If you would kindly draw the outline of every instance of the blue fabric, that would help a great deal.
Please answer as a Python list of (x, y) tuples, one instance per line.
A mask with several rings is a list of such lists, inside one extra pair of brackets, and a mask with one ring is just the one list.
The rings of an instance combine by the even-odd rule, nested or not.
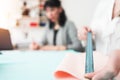
[(60, 52), (56, 51), (2, 51), (2, 55), (0, 55), (0, 80), (55, 80), (53, 74), (53, 73), (64, 57), (67, 53), (77, 53), (73, 51), (58, 51)]

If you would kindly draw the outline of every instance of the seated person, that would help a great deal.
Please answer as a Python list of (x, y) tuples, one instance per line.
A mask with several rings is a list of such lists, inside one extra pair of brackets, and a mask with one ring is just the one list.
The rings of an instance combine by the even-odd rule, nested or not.
[[(73, 22), (69, 21), (66, 16), (64, 11), (61, 5), (61, 2), (58, 0), (50, 0), (46, 1), (46, 2), (44, 6), (45, 12), (46, 10), (46, 15), (49, 20), (49, 27), (46, 28), (46, 32), (42, 41), (39, 46), (38, 44), (34, 42), (30, 45), (30, 49), (35, 50), (41, 49), (42, 50), (63, 50), (70, 49), (78, 51), (84, 51), (84, 48), (83, 48), (81, 43), (77, 37), (77, 31), (75, 25), (74, 26)], [(39, 35), (38, 36), (39, 38)]]

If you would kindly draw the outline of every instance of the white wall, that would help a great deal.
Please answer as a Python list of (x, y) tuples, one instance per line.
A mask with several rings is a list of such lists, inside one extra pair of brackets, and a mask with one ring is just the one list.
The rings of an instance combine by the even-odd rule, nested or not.
[(97, 5), (98, 4), (100, 0), (62, 0), (63, 4), (63, 6), (66, 12), (69, 19), (75, 22), (76, 26), (79, 27), (87, 25), (89, 25), (92, 18)]
[(15, 19), (18, 14), (16, 13), (19, 13), (19, 9), (17, 8), (19, 8), (18, 4), (18, 0), (0, 0), (0, 12), (1, 10), (0, 15), (0, 27), (5, 28), (9, 28), (11, 26), (15, 25)]

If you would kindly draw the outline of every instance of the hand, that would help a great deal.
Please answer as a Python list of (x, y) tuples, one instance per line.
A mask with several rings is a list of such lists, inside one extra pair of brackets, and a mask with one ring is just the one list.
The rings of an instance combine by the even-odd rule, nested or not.
[(78, 38), (81, 40), (86, 40), (87, 38), (87, 34), (88, 32), (92, 32), (94, 34), (90, 28), (88, 27), (82, 27), (78, 32)]
[(39, 49), (43, 50), (66, 50), (66, 47), (64, 46), (44, 46)]
[[(91, 73), (85, 74), (85, 78), (86, 78), (94, 80), (110, 80), (116, 77), (118, 73), (115, 73), (118, 71), (115, 70), (113, 71), (109, 69), (105, 69), (109, 67), (105, 67), (99, 71)], [(116, 80), (116, 79), (115, 78), (115, 80)]]
[(30, 44), (29, 49), (33, 50), (37, 50), (41, 48), (40, 47), (37, 43), (33, 42), (34, 43)]
[(58, 46), (58, 50), (66, 50), (67, 49), (66, 46)]
[(113, 79), (115, 80), (119, 80), (120, 78), (120, 64), (117, 62), (120, 62), (120, 50), (118, 50), (114, 51), (112, 54), (111, 52), (111, 56), (110, 56), (108, 61), (106, 65), (103, 67), (105, 68), (103, 68), (99, 71), (91, 73), (85, 75), (85, 77), (93, 80), (113, 80)]
[(43, 50), (57, 50), (57, 47), (53, 46), (52, 46), (46, 45), (48, 46), (44, 46), (39, 49)]

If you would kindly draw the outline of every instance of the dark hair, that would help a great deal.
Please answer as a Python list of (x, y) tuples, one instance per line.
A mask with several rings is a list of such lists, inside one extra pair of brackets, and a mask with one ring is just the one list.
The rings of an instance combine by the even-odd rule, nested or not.
[[(61, 1), (59, 0), (48, 0), (45, 2), (44, 9), (45, 11), (47, 7), (52, 7), (50, 8), (57, 7), (57, 8), (61, 7)], [(65, 25), (67, 18), (64, 10), (64, 8), (60, 14), (59, 18), (58, 22), (59, 20), (59, 25), (63, 27)], [(53, 23), (50, 19), (49, 21), (50, 25), (50, 29), (52, 29), (54, 26), (55, 25), (54, 22)]]

